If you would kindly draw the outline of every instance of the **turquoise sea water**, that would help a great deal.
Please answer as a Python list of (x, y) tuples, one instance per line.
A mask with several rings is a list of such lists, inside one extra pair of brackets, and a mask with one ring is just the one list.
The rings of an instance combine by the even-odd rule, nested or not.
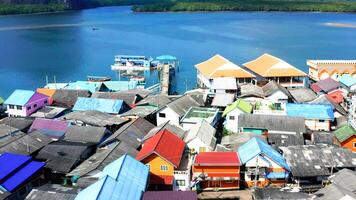
[[(0, 16), (0, 96), (6, 97), (15, 89), (34, 89), (44, 85), (46, 74), (50, 77), (56, 76), (58, 82), (65, 82), (85, 79), (87, 75), (99, 75), (116, 77), (110, 68), (116, 54), (129, 54), (153, 56), (164, 54), (171, 54), (177, 56), (180, 61), (180, 71), (176, 77), (176, 88), (179, 93), (196, 86), (196, 73), (194, 65), (218, 53), (239, 64), (246, 62), (266, 52), (277, 56), (306, 71), (306, 59), (356, 59), (356, 29), (327, 26), (324, 23), (337, 23), (356, 24), (356, 14), (345, 13), (263, 12), (164, 13), (132, 13), (129, 7), (109, 7), (61, 13), (15, 16)], [(158, 81), (155, 74), (148, 80), (148, 84), (152, 84)], [(93, 31), (93, 26), (100, 29)]]

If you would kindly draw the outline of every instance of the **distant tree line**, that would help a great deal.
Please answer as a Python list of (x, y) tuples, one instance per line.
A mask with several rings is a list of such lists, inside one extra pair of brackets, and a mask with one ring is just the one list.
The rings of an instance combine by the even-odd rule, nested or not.
[(327, 1), (309, 1), (287, 0), (289, 1), (281, 0), (250, 0), (228, 1), (214, 0), (204, 1), (197, 1), (190, 1), (168, 2), (164, 2), (146, 5), (137, 5), (132, 7), (133, 11), (138, 12), (178, 12), (185, 11), (189, 12), (200, 11), (309, 11), (332, 12), (356, 12), (356, 1), (339, 1), (335, 2)]
[(133, 5), (132, 10), (136, 12), (171, 12), (186, 11), (190, 12), (199, 11), (310, 11), (333, 12), (356, 12), (356, 0), (0, 0), (0, 15), (15, 14), (24, 14), (44, 12), (62, 11), (66, 10), (81, 9), (105, 6), (110, 6)]

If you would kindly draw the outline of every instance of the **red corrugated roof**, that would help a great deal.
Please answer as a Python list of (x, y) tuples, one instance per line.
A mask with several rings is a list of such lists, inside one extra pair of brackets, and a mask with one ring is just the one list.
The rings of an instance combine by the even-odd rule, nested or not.
[(160, 131), (145, 142), (141, 150), (136, 157), (136, 159), (141, 161), (142, 160), (150, 155), (154, 153), (172, 164), (176, 167), (178, 167), (180, 163), (181, 159), (185, 146), (185, 145), (184, 141), (166, 129)]
[(204, 152), (200, 153), (196, 156), (194, 164), (197, 165), (240, 165), (240, 162), (237, 152)]
[(327, 97), (332, 101), (338, 104), (343, 102), (344, 100), (343, 92), (339, 90), (337, 90), (332, 92), (328, 94), (327, 93)]

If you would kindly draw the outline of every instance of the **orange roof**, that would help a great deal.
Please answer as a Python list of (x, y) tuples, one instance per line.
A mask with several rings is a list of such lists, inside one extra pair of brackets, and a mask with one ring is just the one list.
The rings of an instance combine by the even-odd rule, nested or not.
[(300, 70), (279, 58), (276, 57), (269, 54), (263, 54), (263, 55), (252, 61), (242, 64), (246, 67), (255, 72), (263, 77), (281, 77), (300, 76), (308, 76), (304, 72)]
[(255, 77), (254, 75), (233, 63), (227, 59), (218, 54), (205, 61), (195, 65), (195, 66), (200, 73), (209, 78), (229, 77), (240, 78), (250, 78)]
[(38, 88), (36, 91), (41, 94), (43, 94), (49, 97), (52, 97), (54, 94), (56, 90), (54, 89), (42, 88)]

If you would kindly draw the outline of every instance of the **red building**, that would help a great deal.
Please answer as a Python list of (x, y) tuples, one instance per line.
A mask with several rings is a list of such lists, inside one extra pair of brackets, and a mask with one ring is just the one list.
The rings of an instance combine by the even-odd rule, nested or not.
[(193, 177), (193, 181), (198, 184), (202, 189), (225, 188), (239, 188), (240, 182), (240, 161), (237, 152), (202, 152), (197, 155), (195, 159), (194, 163), (192, 167)]

